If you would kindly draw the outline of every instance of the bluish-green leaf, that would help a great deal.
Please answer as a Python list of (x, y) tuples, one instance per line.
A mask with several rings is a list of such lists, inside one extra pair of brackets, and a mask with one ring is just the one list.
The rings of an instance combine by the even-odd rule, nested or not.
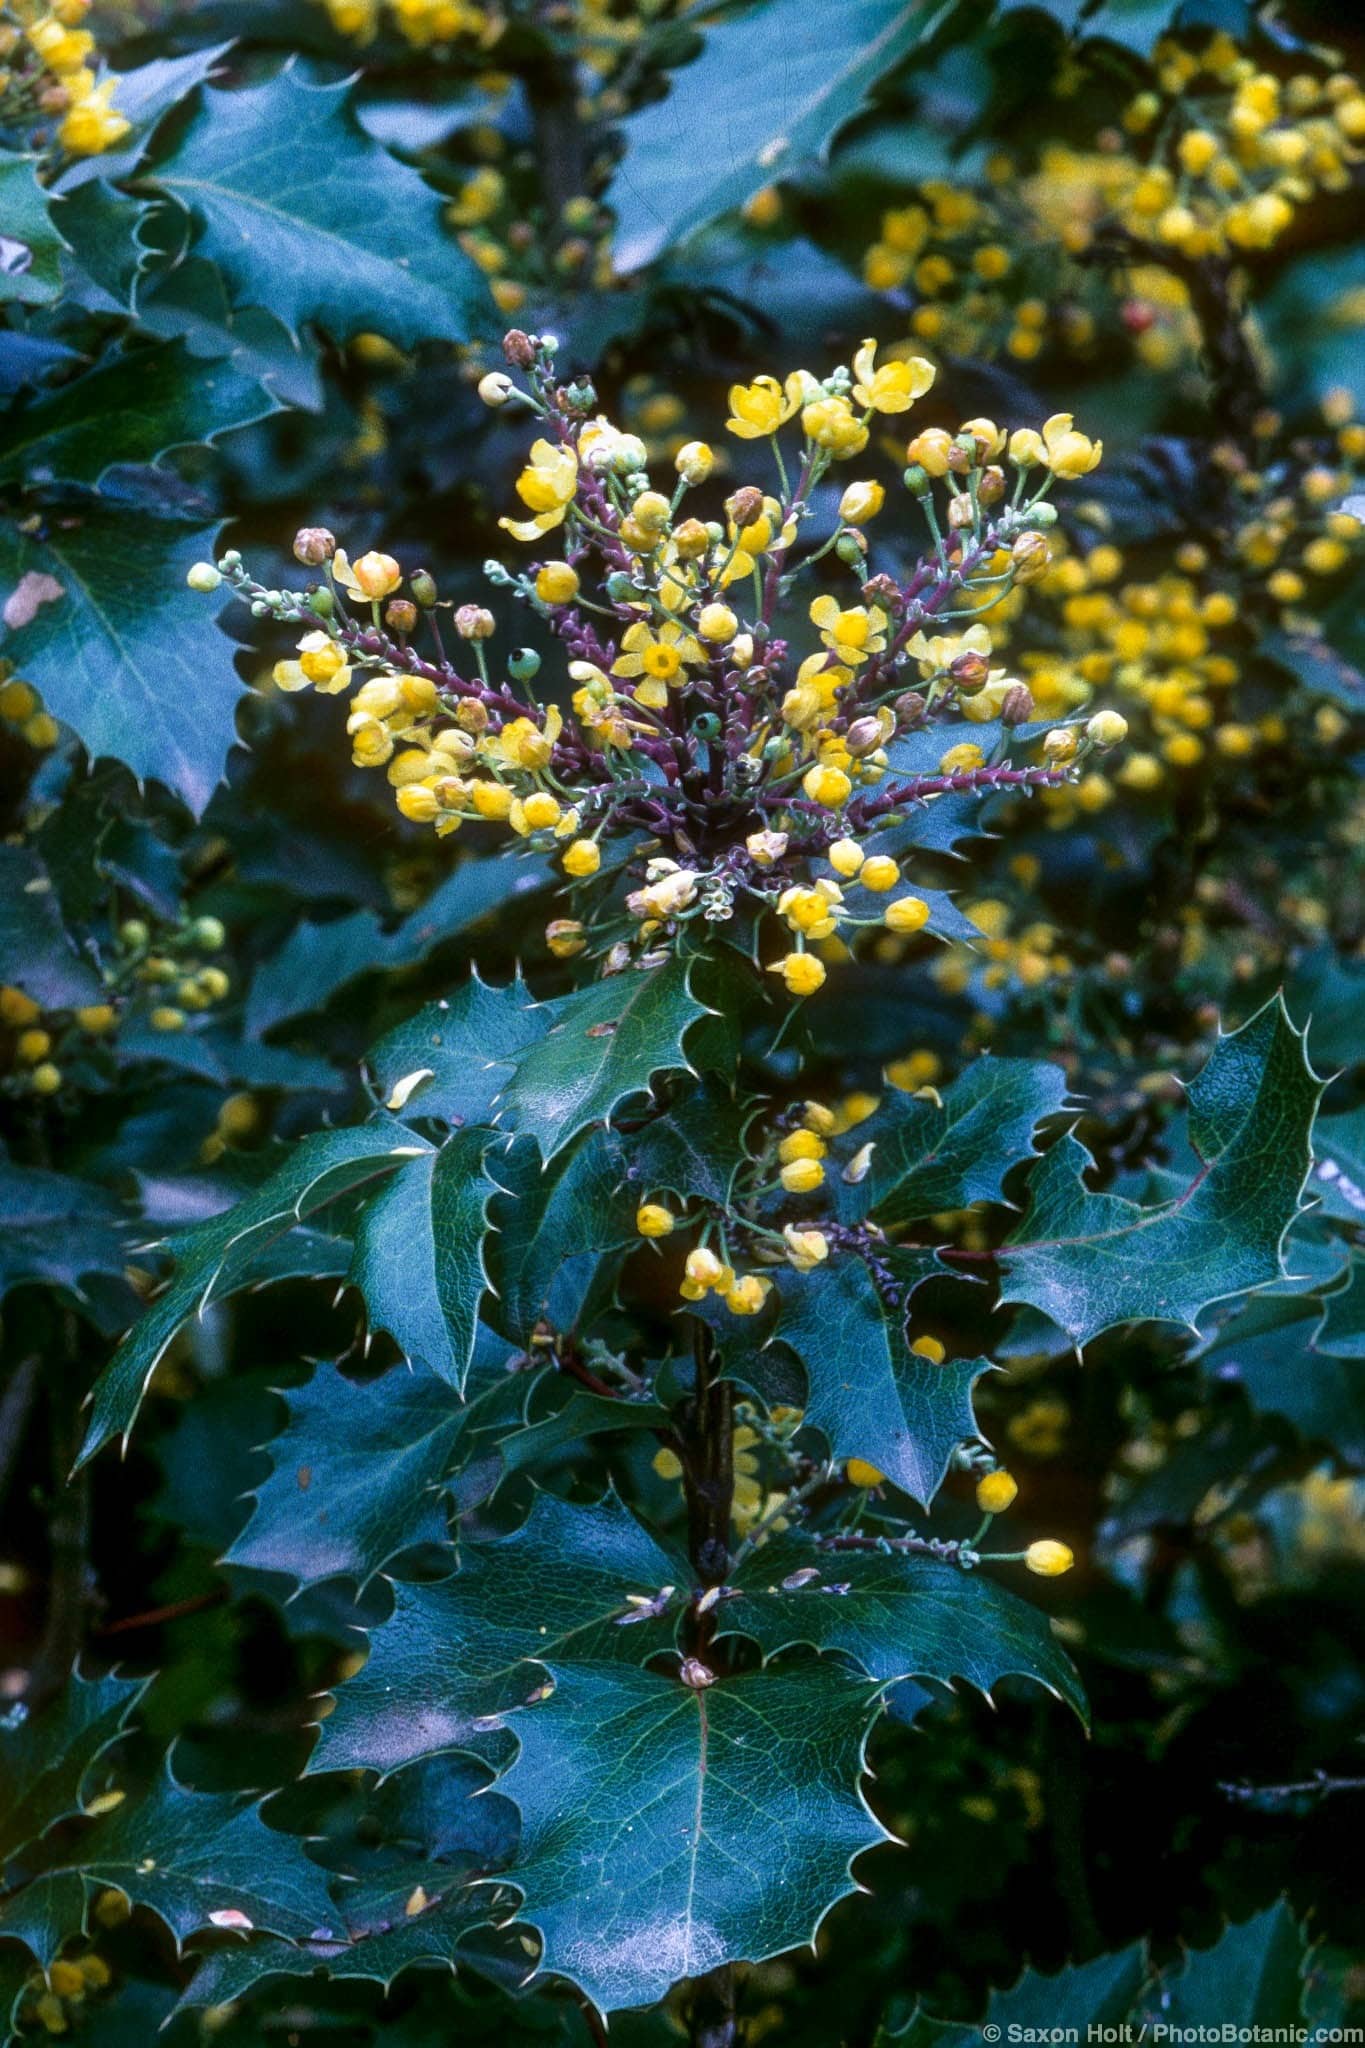
[(1007, 1278), (1002, 1299), (1033, 1305), (1067, 1331), (1078, 1345), (1120, 1322), (1149, 1319), (1194, 1326), (1206, 1305), (1281, 1277), (1283, 1238), (1296, 1214), (1310, 1163), (1309, 1136), (1321, 1085), (1308, 1065), (1303, 1041), (1276, 1000), (1237, 1032), (1219, 1040), (1202, 1072), (1189, 1088), (1189, 1139), (1203, 1164), (1178, 1195), (1148, 1207), (1085, 1186), (1089, 1157), (1074, 1135), (1057, 1142), (1032, 1170), (1027, 1213), (1001, 1257)]
[(491, 1140), (488, 1130), (472, 1127), (454, 1133), (440, 1149), (426, 1148), (407, 1158), (363, 1208), (355, 1232), (355, 1254), (350, 1277), (363, 1294), (372, 1324), (389, 1332), (408, 1357), (426, 1366), (460, 1391), (474, 1350), (480, 1304), (486, 1285), (483, 1254), (487, 1204), (496, 1187), (485, 1171), (484, 1156)]
[(449, 998), (430, 1004), (385, 1036), (370, 1052), (369, 1062), (380, 1096), (386, 1100), (400, 1084), (415, 1075), (425, 1076), (406, 1092), (400, 1114), (434, 1118), (455, 1126), (487, 1120), (497, 1093), (512, 1072), (511, 1058), (543, 1033), (551, 1013), (536, 1004), (518, 975), (506, 987), (487, 984), (476, 972)]
[(0, 304), (47, 305), (57, 297), (64, 242), (53, 221), (49, 198), (36, 176), (36, 158), (0, 151)]
[(902, 1313), (883, 1305), (867, 1266), (857, 1256), (831, 1259), (806, 1275), (785, 1274), (781, 1280), (782, 1311), (776, 1334), (802, 1361), (809, 1387), (805, 1421), (823, 1431), (835, 1460), (859, 1457), (875, 1467), (926, 1508), (932, 1503), (958, 1443), (977, 1434), (971, 1388), (988, 1366), (982, 1359), (935, 1362), (913, 1353), (902, 1326)]
[(495, 316), (482, 276), (442, 227), (440, 198), (423, 180), (368, 137), (350, 111), (350, 85), (308, 85), (292, 67), (265, 83), (226, 93), (205, 88), (197, 113), (146, 175), (185, 206), (202, 229), (197, 249), (222, 268), (238, 301), (268, 307), (294, 332), (313, 321), (339, 341), (372, 329), (405, 346), (427, 338), (463, 340), (488, 327)]
[(519, 1140), (510, 1149), (490, 1154), (488, 1168), (500, 1191), (490, 1203), (489, 1276), (496, 1299), (489, 1305), (489, 1319), (510, 1342), (525, 1347), (541, 1317), (558, 1330), (574, 1330), (589, 1304), (600, 1299), (601, 1282), (613, 1274), (620, 1249), (637, 1241), (634, 1222), (637, 1200), (625, 1183), (622, 1163), (602, 1132), (590, 1131), (554, 1158), (544, 1162), (531, 1139)]
[(76, 1672), (57, 1698), (35, 1715), (20, 1720), (16, 1726), (0, 1726), (0, 1871), (7, 1859), (58, 1822), (82, 1811), (82, 1785), (94, 1762), (119, 1739), (147, 1684), (146, 1679), (125, 1679), (111, 1674), (89, 1680)]

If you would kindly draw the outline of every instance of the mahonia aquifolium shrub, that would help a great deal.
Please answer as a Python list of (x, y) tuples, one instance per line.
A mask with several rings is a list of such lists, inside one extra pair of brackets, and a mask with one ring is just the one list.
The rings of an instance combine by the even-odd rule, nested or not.
[(1356, 1997), (1361, 1472), (1360, 591), (1360, 52), (1323, 49), (1305, 8), (986, 7), (925, 16), (892, 0), (696, 9), (678, 0), (261, 0), (249, 8), (13, 3), (0, 9), (0, 1703), (0, 2040), (427, 2048), (436, 2040), (624, 2048), (850, 2048), (1074, 2024), (1336, 2026)]

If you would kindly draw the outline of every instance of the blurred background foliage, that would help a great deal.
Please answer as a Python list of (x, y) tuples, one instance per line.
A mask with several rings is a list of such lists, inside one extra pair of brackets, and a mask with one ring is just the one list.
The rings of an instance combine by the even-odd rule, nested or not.
[[(300, 1767), (313, 1696), (355, 1656), (353, 1589), (334, 1581), (290, 1601), (271, 1574), (222, 1559), (307, 1358), (360, 1360), (353, 1300), (297, 1277), (210, 1310), (166, 1358), (136, 1445), (67, 1485), (84, 1393), (155, 1277), (141, 1246), (250, 1184), (270, 1146), (363, 1106), (365, 1047), (469, 969), (556, 989), (545, 870), (487, 860), (475, 832), (436, 843), (348, 762), (335, 703), (274, 690), (275, 645), (183, 588), (216, 530), (281, 576), (299, 525), (428, 565), (445, 600), (502, 603), (483, 578), (522, 442), (475, 394), (508, 323), (561, 336), (561, 357), (660, 458), (719, 429), (729, 382), (847, 358), (866, 334), (940, 364), (920, 425), (1074, 412), (1107, 456), (1066, 512), (1064, 548), (1004, 648), (1046, 717), (1112, 702), (1131, 734), (1102, 770), (1028, 808), (1001, 802), (923, 878), (955, 892), (981, 943), (883, 942), (807, 1008), (828, 1097), (936, 1080), (980, 1047), (1058, 1058), (1089, 1105), (1081, 1130), (1118, 1190), (1154, 1189), (1187, 1162), (1180, 1071), (1282, 985), (1331, 1086), (1288, 1282), (1189, 1337), (1139, 1327), (1098, 1340), (1082, 1364), (1030, 1310), (953, 1335), (998, 1362), (980, 1407), (1040, 1526), (1078, 1551), (1057, 1624), (1093, 1699), (1093, 1735), (1038, 1700), (909, 1702), (874, 1744), (876, 1810), (904, 1842), (860, 1866), (871, 1894), (832, 1913), (817, 1950), (742, 1975), (743, 2041), (885, 2043), (983, 2013), (993, 1987), (1103, 1957), (1111, 1973), (1043, 1987), (1040, 2024), (1130, 2012), (1149, 1986), (1211, 2015), (1254, 1975), (1266, 2014), (1336, 2018), (1360, 2002), (1365, 1446), (1360, 746), (1365, 438), (1364, 35), (1343, 5), (1209, 0), (673, 5), (668, 1), (98, 0), (87, 21), (125, 128), (85, 150), (60, 140), (73, 69), (33, 75), (30, 7), (0, 7), (17, 47), (0, 100), (0, 590), (0, 1096), (3, 1100), (0, 1687), (14, 1701), (54, 1695), (74, 1659), (156, 1673), (133, 1744), (195, 1785), (270, 1787)], [(307, 1979), (171, 2023), (167, 2043), (590, 2041), (580, 2005), (552, 1992), (514, 2000), (496, 1959), (481, 1974), (409, 1973), (395, 1988)], [(108, 2048), (152, 2040), (188, 1975), (158, 1923), (99, 1908), (60, 1993), (0, 1938), (0, 1979), (24, 2036), (66, 2032)], [(612, 2023), (626, 2047), (678, 2038), (679, 2002)], [(870, 531), (871, 568), (906, 568), (907, 526), (889, 514)], [(868, 452), (893, 485), (905, 453), (890, 435)], [(572, 1481), (583, 1449), (564, 1448), (541, 1476)]]

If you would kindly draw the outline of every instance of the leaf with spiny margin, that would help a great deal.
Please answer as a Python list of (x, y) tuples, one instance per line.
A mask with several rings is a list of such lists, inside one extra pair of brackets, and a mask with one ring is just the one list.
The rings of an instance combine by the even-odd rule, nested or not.
[[(932, 0), (851, 0), (818, 23), (803, 0), (779, 0), (708, 29), (701, 55), (671, 78), (667, 97), (641, 108), (622, 124), (626, 147), (608, 197), (617, 215), (616, 265), (621, 272), (635, 271), (721, 214), (738, 209), (754, 192), (819, 157), (890, 69), (908, 55), (939, 15)], [(750, 90), (758, 76), (766, 82), (762, 94)]]
[(229, 357), (212, 362), (192, 356), (178, 341), (138, 348), (116, 356), (5, 416), (0, 425), (0, 482), (27, 484), (51, 481), (95, 485), (113, 464), (153, 465), (172, 448), (211, 442), (222, 434), (262, 419), (280, 408), (277, 400)]
[(89, 1679), (74, 1671), (68, 1685), (48, 1706), (14, 1726), (0, 1725), (0, 1870), (8, 1859), (59, 1821), (82, 1811), (81, 1790), (86, 1774), (97, 1759), (124, 1734), (129, 1717), (149, 1685), (148, 1679), (125, 1679), (112, 1674)]
[(1296, 2028), (1303, 2019), (1305, 1943), (1287, 1901), (1283, 1900), (1242, 1924), (1231, 1925), (1211, 1948), (1187, 1952), (1183, 1966), (1165, 1970), (1138, 2005), (1134, 2017), (1167, 2023), (1174, 2028), (1213, 2032), (1226, 2025), (1242, 2028)]
[[(1055, 1641), (1046, 1614), (982, 1572), (968, 1572), (945, 1560), (905, 1554), (847, 1550), (820, 1545), (797, 1533), (772, 1537), (746, 1558), (730, 1582), (739, 1597), (725, 1599), (718, 1611), (720, 1629), (750, 1635), (768, 1656), (800, 1643), (847, 1653), (879, 1682), (925, 1677), (947, 1685), (961, 1679), (988, 1695), (1002, 1677), (1028, 1677), (1066, 1702), (1085, 1720), (1085, 1701), (1074, 1666)], [(814, 1568), (820, 1576), (794, 1586), (789, 1583), (797, 1574)]]
[(526, 1522), (511, 1536), (492, 1542), (462, 1544), (460, 1571), (444, 1580), (421, 1584), (395, 1583), (393, 1618), (372, 1633), (366, 1665), (337, 1690), (335, 1711), (323, 1721), (311, 1772), (358, 1767), (388, 1772), (416, 1758), (457, 1747), (467, 1741), (476, 1724), (522, 1703), (542, 1680), (541, 1665), (639, 1659), (670, 1642), (674, 1616), (668, 1612), (625, 1627), (622, 1619), (638, 1612), (627, 1595), (656, 1596), (664, 1586), (687, 1584), (687, 1566), (662, 1548), (613, 1494), (589, 1507), (539, 1492)]
[(1365, 1459), (1365, 1361), (1320, 1351), (1324, 1302), (1322, 1296), (1269, 1294), (1250, 1298), (1222, 1327), (1212, 1343), (1199, 1356), (1199, 1364), (1209, 1384), (1230, 1379), (1241, 1385), (1254, 1410), (1283, 1417), (1307, 1441), (1326, 1444), (1354, 1463)]
[(91, 1275), (122, 1277), (127, 1262), (121, 1205), (105, 1190), (82, 1181), (42, 1169), (17, 1167), (0, 1157), (0, 1299), (13, 1287), (35, 1283), (63, 1290), (79, 1301), (85, 1298), (84, 1280)]
[(775, 1340), (786, 1344), (802, 1363), (808, 1382), (805, 1422), (823, 1431), (835, 1460), (857, 1457), (870, 1462), (926, 1509), (931, 1505), (959, 1443), (978, 1434), (972, 1406), (973, 1383), (991, 1367), (984, 1358), (935, 1362), (912, 1353), (902, 1326), (902, 1312), (883, 1305), (867, 1265), (858, 1257), (838, 1257), (804, 1275), (784, 1274), (781, 1281), (782, 1307)]
[(872, 1118), (857, 1127), (846, 1148), (852, 1152), (873, 1141), (870, 1167), (864, 1179), (851, 1187), (838, 1181), (840, 1213), (849, 1222), (871, 1216), (884, 1228), (896, 1230), (927, 1216), (1001, 1198), (1005, 1176), (1018, 1161), (1034, 1156), (1034, 1135), (1040, 1120), (1061, 1110), (1068, 1084), (1061, 1068), (1048, 1062), (981, 1056), (942, 1092), (941, 1105), (902, 1092), (888, 1098)]
[(619, 1145), (622, 1167), (639, 1201), (649, 1195), (670, 1193), (683, 1199), (697, 1197), (728, 1206), (736, 1177), (748, 1158), (744, 1134), (761, 1106), (756, 1099), (737, 1099), (718, 1078), (708, 1075)]
[(56, 1960), (67, 1942), (82, 1931), (85, 1908), (85, 1891), (80, 1877), (71, 1871), (40, 1875), (0, 1901), (0, 1936), (24, 1945), (43, 1970)]
[(1203, 1165), (1179, 1195), (1150, 1207), (1087, 1188), (1083, 1177), (1091, 1158), (1074, 1135), (1059, 1140), (1032, 1169), (1025, 1217), (1000, 1256), (1006, 1278), (1001, 1301), (1033, 1305), (1066, 1330), (1078, 1346), (1121, 1322), (1156, 1320), (1194, 1326), (1207, 1305), (1281, 1278), (1283, 1239), (1296, 1214), (1311, 1161), (1309, 1136), (1322, 1085), (1306, 1062), (1304, 1042), (1276, 998), (1237, 1032), (1219, 1039), (1205, 1067), (1189, 1088), (1189, 1138)]
[(30, 847), (0, 845), (0, 980), (18, 986), (43, 1008), (66, 1008), (102, 1000), (104, 987), (92, 964), (80, 955), (63, 921), (61, 901), (48, 866)]
[(116, 1434), (128, 1437), (157, 1364), (182, 1324), (211, 1299), (223, 1296), (248, 1273), (254, 1256), (326, 1202), (378, 1175), (396, 1170), (418, 1147), (411, 1135), (392, 1123), (373, 1123), (353, 1128), (315, 1132), (301, 1141), (266, 1181), (225, 1212), (170, 1237), (164, 1243), (178, 1267), (170, 1283), (130, 1332), (94, 1386), (91, 1419), (79, 1461), (82, 1465)]
[(77, 734), (93, 757), (123, 760), (139, 779), (160, 781), (200, 815), (223, 776), (225, 759), (236, 738), (235, 711), (244, 689), (228, 639), (210, 630), (204, 599), (186, 588), (186, 576), (193, 563), (216, 554), (218, 529), (151, 517), (112, 501), (88, 495), (31, 535), (0, 518), (0, 602), (30, 573), (51, 579), (61, 594), (39, 606), (30, 623), (0, 636), (0, 652), (40, 691), (49, 712)]
[(448, 1384), (427, 1371), (397, 1368), (375, 1380), (357, 1383), (326, 1364), (302, 1387), (278, 1390), (288, 1410), (289, 1422), (268, 1447), (274, 1469), (256, 1488), (253, 1516), (227, 1553), (224, 1562), (285, 1574), (302, 1587), (339, 1577), (352, 1578), (362, 1589), (395, 1558), (418, 1547), (450, 1541), (439, 1494), (470, 1410), (460, 1402)]
[(595, 1123), (609, 1122), (621, 1104), (646, 1094), (656, 1073), (688, 1066), (683, 1043), (691, 1026), (711, 1012), (691, 993), (691, 963), (675, 954), (657, 969), (630, 971), (604, 979), (554, 1003), (549, 1031), (513, 1056), (514, 1073), (498, 1100), (498, 1122), (516, 1134), (534, 1137), (547, 1161), (582, 1130)]
[(496, 1187), (485, 1171), (484, 1157), (493, 1134), (476, 1126), (455, 1132), (439, 1149), (426, 1149), (406, 1160), (362, 1209), (355, 1231), (355, 1255), (349, 1276), (364, 1297), (372, 1325), (388, 1331), (408, 1357), (425, 1365), (459, 1391), (463, 1389), (476, 1339), (479, 1305), (487, 1284), (483, 1258), (487, 1204)]
[[(1131, 2014), (1148, 1972), (1142, 1948), (1137, 1942), (1126, 1949), (1108, 1953), (1050, 1976), (1027, 1970), (1013, 1986), (991, 1991), (986, 2021), (1001, 2031), (991, 2038), (1026, 2040), (1050, 2038), (1054, 2028), (1076, 2028), (1081, 2039), (1088, 2025), (1120, 2026)], [(968, 2048), (983, 2038), (980, 2025), (938, 2020), (918, 2010), (902, 2025), (884, 2027), (877, 2035), (875, 2048)]]
[(573, 1330), (593, 1303), (600, 1302), (615, 1276), (620, 1249), (637, 1241), (634, 1220), (636, 1199), (624, 1184), (622, 1164), (602, 1131), (589, 1131), (546, 1163), (529, 1137), (490, 1157), (489, 1170), (499, 1190), (489, 1205), (488, 1273), (494, 1297), (488, 1305), (488, 1320), (511, 1342), (525, 1347), (542, 1317), (558, 1330)]
[(1323, 1315), (1321, 1325), (1314, 1339), (1314, 1351), (1331, 1358), (1352, 1361), (1365, 1359), (1365, 1255), (1357, 1248), (1352, 1253), (1344, 1283), (1325, 1293), (1322, 1298)]
[(49, 196), (36, 177), (38, 158), (0, 151), (0, 283), (0, 304), (46, 305), (57, 297), (61, 280), (61, 256), (65, 245), (52, 220)]
[(1350, 1112), (1320, 1118), (1313, 1133), (1314, 1165), (1310, 1190), (1325, 1213), (1341, 1221), (1365, 1226), (1365, 1104)]
[(146, 1796), (117, 1806), (73, 1846), (56, 1869), (75, 1873), (96, 1884), (115, 1887), (162, 1919), (179, 1943), (213, 1923), (213, 1914), (243, 1914), (253, 1928), (299, 1939), (315, 1937), (321, 1928), (339, 1926), (339, 1917), (328, 1892), (325, 1872), (306, 1855), (301, 1840), (266, 1826), (256, 1805), (236, 1798), (192, 1791), (177, 1782), (168, 1764)]
[(543, 1970), (569, 1978), (603, 2011), (653, 2003), (681, 1977), (700, 1976), (730, 1960), (759, 1961), (811, 1941), (828, 1910), (856, 1888), (849, 1873), (853, 1857), (889, 1838), (859, 1793), (866, 1733), (875, 1714), (878, 1688), (826, 1659), (771, 1667), (693, 1690), (673, 1677), (631, 1666), (572, 1667), (548, 1698), (515, 1717), (519, 1756), (498, 1785), (522, 1810), (522, 1846), (508, 1877), (523, 1892), (523, 1915), (544, 1940)]
[(545, 1032), (553, 1013), (535, 1002), (519, 974), (505, 987), (485, 983), (474, 970), (467, 982), (449, 998), (430, 1004), (386, 1035), (371, 1051), (367, 1060), (383, 1100), (409, 1076), (429, 1069), (429, 1075), (410, 1090), (399, 1113), (408, 1119), (436, 1118), (456, 1127), (488, 1120), (493, 1101), (512, 1071), (512, 1057)]
[(205, 89), (193, 118), (143, 174), (151, 184), (182, 203), (201, 228), (196, 250), (219, 266), (238, 300), (268, 307), (295, 332), (314, 321), (338, 341), (374, 329), (404, 347), (425, 339), (466, 340), (487, 323), (493, 311), (482, 276), (442, 226), (440, 197), (419, 176), (368, 137), (350, 111), (351, 84), (309, 85), (291, 67), (265, 83), (231, 91)]

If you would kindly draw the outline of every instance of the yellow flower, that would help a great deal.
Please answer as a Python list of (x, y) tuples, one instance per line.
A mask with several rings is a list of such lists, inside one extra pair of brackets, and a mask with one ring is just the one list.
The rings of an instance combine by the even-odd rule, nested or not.
[(671, 1233), (676, 1225), (677, 1219), (674, 1213), (661, 1203), (646, 1202), (637, 1208), (636, 1227), (639, 1234), (649, 1238), (663, 1237)]
[(784, 1189), (791, 1193), (808, 1193), (820, 1187), (825, 1180), (825, 1168), (818, 1159), (799, 1158), (789, 1162), (780, 1168), (779, 1178)]
[(567, 604), (578, 594), (580, 579), (575, 569), (568, 562), (551, 561), (543, 564), (537, 572), (535, 582), (536, 595), (544, 602), (550, 604)]
[(785, 919), (791, 929), (813, 939), (829, 936), (835, 931), (838, 920), (838, 906), (842, 901), (842, 892), (837, 883), (824, 879), (811, 888), (789, 887), (780, 895), (777, 905), (778, 913)]
[(379, 600), (389, 595), (401, 583), (401, 569), (393, 558), (377, 551), (370, 551), (351, 564), (345, 551), (339, 548), (333, 557), (332, 566), (334, 576), (354, 601), (367, 602)]
[(840, 520), (850, 524), (860, 524), (877, 515), (883, 508), (885, 501), (885, 488), (879, 481), (854, 482), (847, 486), (842, 495), (839, 508)]
[(734, 384), (727, 395), (731, 413), (726, 422), (727, 429), (738, 437), (748, 440), (762, 438), (773, 434), (796, 413), (804, 398), (807, 381), (803, 372), (793, 372), (781, 386), (775, 376), (759, 375), (750, 385)]
[(802, 781), (803, 792), (810, 800), (827, 808), (837, 808), (846, 802), (852, 790), (852, 784), (848, 775), (840, 768), (818, 764), (807, 771)]
[(864, 606), (842, 610), (832, 594), (825, 593), (812, 600), (809, 611), (810, 620), (820, 629), (822, 641), (842, 665), (851, 669), (861, 666), (873, 655), (882, 652), (886, 644), (884, 614), (874, 615)]
[(939, 771), (947, 776), (974, 771), (984, 765), (985, 757), (982, 748), (974, 743), (961, 743), (948, 749), (940, 759)]
[(705, 666), (707, 656), (699, 641), (679, 623), (669, 620), (658, 622), (639, 620), (627, 627), (622, 637), (622, 652), (612, 664), (613, 675), (643, 678), (635, 693), (639, 701), (654, 709), (661, 709), (667, 701), (667, 685), (679, 685), (686, 680), (685, 668)]
[(889, 361), (879, 368), (875, 367), (876, 343), (868, 338), (854, 357), (853, 367), (857, 380), (853, 388), (853, 396), (862, 407), (884, 414), (896, 414), (908, 410), (912, 403), (927, 392), (935, 381), (936, 371), (933, 365), (921, 357)]
[(979, 1481), (976, 1488), (976, 1503), (983, 1514), (998, 1514), (1008, 1509), (1017, 1496), (1018, 1486), (1011, 1474), (1002, 1469), (987, 1473)]
[(515, 718), (497, 734), (486, 737), (482, 744), (486, 753), (511, 765), (532, 772), (546, 767), (551, 759), (554, 745), (562, 730), (562, 716), (553, 704), (547, 710), (543, 730), (527, 717)]
[(596, 873), (601, 866), (601, 856), (599, 847), (591, 840), (578, 839), (572, 842), (563, 855), (563, 866), (566, 873), (575, 878), (585, 878)]
[(868, 445), (868, 428), (854, 413), (846, 398), (820, 395), (804, 406), (802, 413), (802, 425), (805, 432), (816, 445), (827, 450), (837, 458), (846, 458), (859, 453)]
[(772, 1280), (755, 1275), (747, 1275), (738, 1279), (723, 1295), (726, 1307), (735, 1315), (752, 1315), (760, 1311), (772, 1289)]
[(523, 542), (533, 541), (563, 523), (567, 507), (574, 497), (578, 480), (578, 457), (572, 448), (560, 446), (541, 438), (532, 443), (531, 459), (517, 480), (517, 494), (533, 515), (528, 521), (500, 518), (499, 525)]
[(69, 107), (57, 130), (57, 139), (60, 146), (72, 155), (90, 156), (102, 153), (123, 139), (130, 131), (131, 123), (110, 104), (116, 81), (109, 77), (87, 92)]
[(904, 935), (912, 935), (923, 928), (930, 916), (929, 906), (923, 900), (913, 896), (905, 896), (888, 904), (883, 914), (883, 920), (888, 929)]
[(1048, 465), (1058, 477), (1076, 478), (1093, 471), (1101, 460), (1103, 443), (1091, 441), (1089, 437), (1075, 430), (1071, 413), (1061, 413), (1051, 416), (1044, 424), (1042, 434)]
[(1074, 1554), (1066, 1544), (1051, 1539), (1041, 1539), (1029, 1545), (1024, 1558), (1027, 1569), (1040, 1576), (1058, 1576), (1071, 1569), (1074, 1563)]
[(771, 965), (768, 971), (780, 974), (789, 993), (800, 998), (815, 993), (826, 981), (826, 971), (823, 963), (809, 953), (793, 952)]
[(879, 1469), (867, 1461), (859, 1458), (851, 1458), (846, 1462), (845, 1471), (849, 1483), (861, 1489), (870, 1491), (883, 1484), (885, 1476)]
[(290, 693), (313, 687), (323, 694), (338, 694), (350, 687), (351, 673), (344, 649), (325, 632), (318, 630), (304, 636), (299, 643), (299, 659), (276, 662), (272, 677), (280, 690)]

